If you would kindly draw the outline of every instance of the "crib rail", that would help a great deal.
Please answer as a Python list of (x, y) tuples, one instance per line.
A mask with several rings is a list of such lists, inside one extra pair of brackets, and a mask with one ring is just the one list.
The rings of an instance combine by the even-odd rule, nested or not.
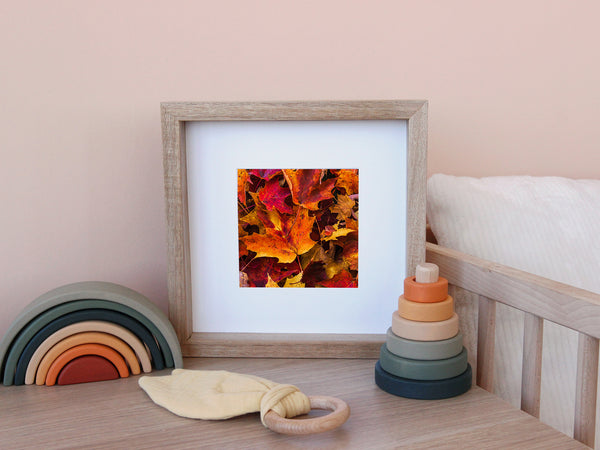
[(523, 344), (523, 368), (521, 386), (521, 409), (539, 418), (542, 368), (543, 326), (545, 319), (579, 332), (579, 341), (577, 361), (576, 396), (574, 429), (574, 438), (590, 447), (594, 446), (596, 419), (596, 399), (597, 395), (600, 327), (600, 295), (467, 255), (428, 242), (426, 260), (440, 266), (440, 273), (454, 286), (478, 295), (475, 369), (476, 383), (484, 389), (492, 391), (496, 317), (496, 303), (499, 302), (525, 312)]

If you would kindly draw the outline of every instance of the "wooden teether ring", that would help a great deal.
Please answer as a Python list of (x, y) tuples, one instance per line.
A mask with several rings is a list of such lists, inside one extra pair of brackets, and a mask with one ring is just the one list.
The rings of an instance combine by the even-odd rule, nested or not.
[(336, 428), (343, 424), (348, 418), (350, 414), (350, 407), (342, 400), (334, 397), (322, 396), (309, 396), (311, 409), (319, 409), (332, 411), (331, 413), (324, 416), (308, 419), (287, 419), (282, 417), (274, 411), (272, 409), (264, 415), (263, 421), (266, 426), (273, 431), (284, 434), (293, 435), (301, 435), (325, 432)]

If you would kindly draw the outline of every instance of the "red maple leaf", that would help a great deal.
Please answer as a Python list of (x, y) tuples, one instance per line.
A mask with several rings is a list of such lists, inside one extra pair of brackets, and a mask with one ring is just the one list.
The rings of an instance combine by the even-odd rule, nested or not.
[(319, 282), (317, 286), (325, 287), (348, 288), (354, 288), (358, 287), (358, 282), (348, 271), (344, 270), (339, 273), (329, 280)]
[(278, 282), (286, 278), (291, 275), (299, 274), (300, 270), (298, 263), (295, 261), (289, 264), (279, 264), (276, 258), (257, 258), (248, 263), (243, 269), (243, 273), (247, 274), (247, 280), (250, 287), (265, 287), (268, 281), (269, 276), (273, 281)]
[(306, 287), (316, 287), (319, 283), (323, 281), (327, 278), (323, 262), (311, 262), (304, 270), (302, 280), (305, 284)]
[(264, 187), (259, 190), (259, 199), (264, 204), (267, 209), (271, 210), (275, 208), (282, 213), (292, 214), (293, 210), (290, 204), (286, 203), (286, 199), (290, 197), (291, 193), (289, 188), (280, 186), (281, 177), (273, 177), (267, 181)]

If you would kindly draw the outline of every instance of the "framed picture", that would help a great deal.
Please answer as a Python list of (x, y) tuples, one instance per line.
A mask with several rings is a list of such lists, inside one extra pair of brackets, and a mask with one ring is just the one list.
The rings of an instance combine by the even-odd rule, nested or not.
[(169, 315), (177, 333), (184, 356), (265, 357), (329, 357), (376, 358), (403, 288), (403, 281), (425, 257), (425, 225), (427, 113), (427, 101), (397, 100), (379, 101), (261, 102), (181, 102), (161, 104), (168, 236), (168, 275)]

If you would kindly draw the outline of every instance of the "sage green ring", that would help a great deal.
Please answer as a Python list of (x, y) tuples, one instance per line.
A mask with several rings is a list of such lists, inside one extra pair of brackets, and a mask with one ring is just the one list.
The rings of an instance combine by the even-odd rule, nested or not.
[(455, 336), (449, 339), (434, 341), (422, 341), (406, 339), (398, 336), (394, 334), (391, 328), (387, 329), (386, 342), (387, 348), (391, 353), (404, 358), (420, 360), (435, 360), (451, 358), (461, 353), (463, 346), (463, 337), (460, 332)]
[(384, 343), (381, 349), (380, 354), (380, 366), (387, 372), (398, 377), (416, 380), (430, 381), (446, 379), (456, 377), (467, 370), (467, 352), (464, 347), (460, 354), (454, 357), (445, 359), (428, 361), (404, 358), (397, 356), (390, 352)]

